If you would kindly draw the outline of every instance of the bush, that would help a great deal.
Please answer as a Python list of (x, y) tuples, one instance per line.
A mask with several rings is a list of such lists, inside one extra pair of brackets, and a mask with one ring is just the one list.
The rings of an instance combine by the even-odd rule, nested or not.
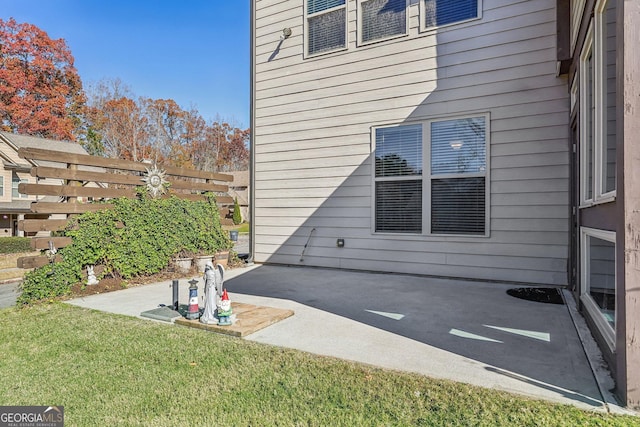
[(83, 268), (89, 265), (101, 265), (105, 267), (103, 275), (110, 274), (127, 279), (132, 277), (160, 272), (168, 266), (173, 256), (179, 253), (211, 253), (232, 248), (232, 244), (220, 226), (220, 214), (213, 195), (208, 195), (207, 201), (189, 201), (173, 197), (165, 199), (154, 199), (144, 196), (139, 199), (117, 199), (109, 201), (115, 206), (111, 209), (84, 213), (73, 220), (63, 234), (73, 238), (73, 244), (58, 250), (63, 262), (46, 265), (26, 274), (22, 286), (22, 293), (18, 302), (27, 303), (37, 300), (69, 294), (73, 285), (81, 281)]
[(232, 220), (233, 218), (233, 222), (236, 226), (242, 222), (242, 216), (240, 207), (238, 201), (237, 196), (234, 201), (234, 208), (233, 215)]
[(0, 237), (0, 254), (8, 254), (15, 253), (28, 252), (32, 251), (30, 245), (31, 239), (27, 237)]

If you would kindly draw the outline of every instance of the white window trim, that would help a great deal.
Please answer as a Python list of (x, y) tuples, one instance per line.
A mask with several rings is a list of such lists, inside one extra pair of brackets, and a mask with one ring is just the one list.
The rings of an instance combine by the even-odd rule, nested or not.
[(482, 19), (483, 13), (483, 0), (477, 0), (477, 16), (467, 19), (446, 24), (439, 26), (426, 26), (426, 9), (425, 0), (420, 0), (420, 32), (428, 32), (440, 29), (449, 27), (454, 25), (458, 25)]
[(409, 36), (409, 18), (410, 12), (409, 8), (410, 4), (410, 0), (405, 0), (405, 33), (401, 34), (398, 34), (378, 39), (369, 41), (362, 41), (363, 31), (364, 17), (362, 11), (361, 4), (371, 0), (358, 0), (357, 5), (357, 10), (358, 46), (365, 46), (386, 41)]
[(579, 28), (582, 18), (585, 5), (585, 0), (572, 0), (571, 3), (571, 51), (573, 51), (576, 45)]
[(577, 104), (578, 96), (578, 79), (574, 78), (571, 85), (570, 94), (570, 111), (573, 113)]
[[(592, 206), (593, 202), (593, 194), (591, 198), (587, 196), (588, 192), (588, 183), (586, 179), (588, 175), (588, 151), (591, 141), (587, 141), (588, 125), (585, 114), (588, 113), (587, 94), (587, 89), (590, 88), (587, 76), (588, 70), (586, 65), (588, 57), (592, 54), (593, 46), (593, 34), (592, 27), (590, 24), (582, 49), (579, 62), (579, 76), (580, 82), (579, 86), (580, 98), (580, 115), (579, 119), (580, 135), (579, 141), (580, 145), (580, 207)], [(592, 186), (595, 182), (595, 177), (592, 173)], [(595, 103), (595, 93), (593, 102)], [(594, 164), (596, 159), (593, 159)]]
[[(21, 199), (25, 199), (29, 198), (29, 196), (25, 194), (20, 193), (18, 189), (19, 184), (23, 183), (27, 184), (29, 183), (29, 179), (21, 178), (18, 176), (19, 181), (15, 182), (16, 184), (17, 182), (18, 186), (14, 187), (14, 181), (12, 176), (12, 180), (11, 195), (12, 200)], [(18, 193), (17, 197), (14, 197), (13, 193), (14, 189), (18, 192)]]
[[(589, 275), (590, 271), (588, 261), (590, 258), (590, 250), (588, 242), (588, 237), (593, 237), (610, 242), (614, 244), (614, 252), (616, 254), (615, 262), (617, 266), (617, 252), (615, 248), (616, 242), (616, 233), (611, 231), (602, 230), (585, 227), (580, 228), (581, 271), (580, 300), (598, 329), (602, 334), (611, 352), (615, 352), (616, 332), (604, 318), (599, 308), (589, 294)], [(613, 316), (617, 316), (617, 305)], [(617, 273), (615, 280), (617, 284)]]
[[(608, 0), (600, 0), (596, 6), (595, 16), (589, 26), (582, 49), (579, 68), (580, 74), (580, 141), (581, 152), (580, 183), (580, 207), (586, 207), (614, 201), (617, 193), (615, 189), (607, 192), (603, 192), (603, 177), (605, 173), (603, 161), (603, 152), (607, 136), (606, 127), (602, 125), (605, 118), (606, 101), (607, 97), (606, 90), (606, 75), (604, 71), (606, 64), (604, 49), (605, 45), (602, 38), (606, 17), (605, 10)], [(587, 111), (587, 96), (588, 85), (586, 69), (586, 60), (590, 53), (593, 58), (593, 87), (590, 88), (593, 94), (594, 111), (592, 135), (593, 136), (592, 197), (587, 197), (588, 191), (586, 177), (588, 172), (587, 155), (587, 143), (591, 141), (586, 141), (587, 130), (587, 124), (584, 118)]]
[(594, 203), (605, 203), (615, 200), (616, 194), (616, 189), (608, 192), (603, 192), (603, 177), (606, 167), (603, 163), (603, 152), (606, 146), (606, 126), (603, 125), (606, 116), (605, 112), (607, 108), (607, 91), (606, 82), (607, 78), (606, 67), (606, 42), (602, 38), (606, 32), (602, 30), (606, 25), (606, 7), (609, 0), (601, 0), (597, 3), (595, 13), (595, 27), (593, 37), (594, 60), (595, 82), (594, 94), (595, 110), (595, 122), (594, 135), (595, 139), (594, 152), (594, 163), (595, 167), (594, 176)]
[[(486, 238), (490, 237), (491, 211), (490, 176), (491, 167), (490, 165), (491, 127), (490, 112), (451, 116), (442, 116), (414, 122), (406, 122), (387, 125), (373, 126), (370, 133), (372, 158), (371, 211), (371, 233), (377, 235), (402, 236), (421, 236), (440, 237), (446, 240), (452, 240)], [(431, 181), (435, 179), (458, 178), (471, 178), (475, 177), (485, 177), (485, 234), (447, 234), (431, 233)], [(431, 175), (431, 123), (452, 120), (469, 118), (485, 117), (485, 173), (447, 174)], [(422, 180), (422, 233), (403, 233), (381, 232), (376, 231), (376, 215), (375, 182), (384, 180)], [(376, 178), (375, 173), (375, 133), (377, 129), (408, 125), (421, 124), (423, 129), (422, 134), (422, 175), (409, 175), (393, 177)]]
[[(349, 45), (348, 33), (349, 21), (349, 13), (348, 6), (351, 0), (345, 0), (345, 4), (331, 8), (318, 12), (312, 14), (308, 14), (308, 1), (305, 0), (303, 5), (304, 9), (304, 52), (305, 58), (312, 58), (319, 57), (324, 55), (347, 50)], [(339, 48), (328, 50), (313, 54), (309, 53), (309, 45), (308, 41), (309, 31), (309, 26), (308, 22), (310, 18), (331, 12), (340, 9), (345, 9), (345, 46)]]

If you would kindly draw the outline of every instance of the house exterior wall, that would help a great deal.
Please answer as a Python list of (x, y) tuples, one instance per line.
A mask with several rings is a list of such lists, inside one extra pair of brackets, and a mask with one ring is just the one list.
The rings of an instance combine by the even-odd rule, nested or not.
[[(314, 57), (304, 55), (304, 1), (255, 0), (254, 5), (253, 159), (254, 175), (253, 259), (257, 262), (281, 263), (505, 281), (561, 285), (567, 284), (569, 160), (569, 99), (566, 79), (556, 77), (556, 13), (554, 0), (483, 0), (481, 19), (421, 32), (419, 1), (408, 2), (408, 35), (369, 45), (358, 44), (357, 1), (347, 1), (348, 49)], [(486, 114), (489, 118), (489, 224), (487, 236), (472, 237), (375, 233), (373, 226), (373, 187), (372, 128), (377, 126), (420, 123), (430, 119)], [(292, 29), (291, 37), (279, 40), (285, 26)], [(336, 248), (337, 239), (345, 239), (344, 248)]]
[(617, 114), (619, 136), (618, 145), (622, 152), (618, 158), (623, 160), (618, 168), (618, 175), (624, 177), (619, 181), (620, 193), (623, 200), (619, 208), (620, 243), (617, 248), (619, 261), (617, 266), (618, 312), (618, 323), (620, 327), (617, 332), (616, 379), (619, 394), (625, 404), (636, 409), (640, 409), (640, 343), (637, 335), (640, 330), (640, 298), (638, 298), (638, 284), (640, 280), (640, 186), (640, 101), (638, 95), (640, 91), (640, 55), (637, 48), (637, 42), (640, 38), (640, 5), (637, 1), (619, 0), (617, 17), (619, 26), (618, 35), (618, 89), (620, 93)]
[[(577, 237), (577, 263), (576, 297), (598, 343), (615, 376), (617, 394), (625, 405), (640, 409), (640, 347), (635, 333), (640, 327), (639, 313), (640, 305), (636, 294), (640, 272), (637, 255), (639, 250), (638, 229), (640, 222), (638, 215), (638, 159), (638, 96), (639, 86), (637, 41), (640, 37), (640, 6), (636, 1), (613, 0), (571, 0), (572, 60), (569, 75), (575, 99), (573, 113), (576, 119), (577, 145), (575, 176), (577, 199), (574, 203), (577, 212), (576, 225), (580, 232)], [(616, 171), (614, 185), (611, 193), (598, 194), (598, 168), (605, 178), (612, 169)], [(606, 259), (596, 244), (591, 246), (590, 238), (601, 237), (600, 243), (607, 242)], [(606, 300), (597, 299), (601, 288), (610, 295)], [(596, 189), (590, 194), (584, 195), (584, 187)]]

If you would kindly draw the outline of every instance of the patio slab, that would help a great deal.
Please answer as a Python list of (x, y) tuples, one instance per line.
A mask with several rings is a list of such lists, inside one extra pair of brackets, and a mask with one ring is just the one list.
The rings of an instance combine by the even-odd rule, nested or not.
[(221, 326), (222, 325), (206, 324), (202, 323), (198, 320), (192, 320), (181, 317), (175, 319), (173, 322), (179, 325), (201, 329), (237, 337), (244, 337), (274, 324), (289, 317), (294, 315), (294, 311), (289, 309), (283, 309), (236, 302), (232, 302), (232, 311), (236, 318), (235, 322), (231, 325)]

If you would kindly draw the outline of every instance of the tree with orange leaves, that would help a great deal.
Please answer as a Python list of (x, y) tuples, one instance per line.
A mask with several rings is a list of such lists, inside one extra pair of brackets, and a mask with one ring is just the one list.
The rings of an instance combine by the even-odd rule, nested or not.
[(0, 19), (0, 128), (7, 131), (58, 139), (75, 140), (80, 132), (85, 98), (80, 78), (74, 66), (74, 58), (63, 39), (52, 40), (46, 33), (34, 25), (26, 23), (19, 24), (12, 18), (7, 21)]

